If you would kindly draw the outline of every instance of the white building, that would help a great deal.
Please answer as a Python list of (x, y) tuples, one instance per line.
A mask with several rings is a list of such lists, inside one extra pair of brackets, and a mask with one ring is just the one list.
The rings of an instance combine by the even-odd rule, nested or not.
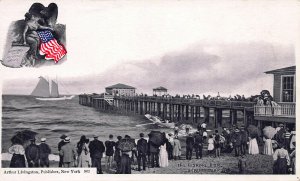
[(110, 95), (117, 96), (134, 96), (135, 94), (135, 90), (136, 88), (131, 86), (119, 83), (114, 85), (113, 85), (105, 88), (105, 92)]

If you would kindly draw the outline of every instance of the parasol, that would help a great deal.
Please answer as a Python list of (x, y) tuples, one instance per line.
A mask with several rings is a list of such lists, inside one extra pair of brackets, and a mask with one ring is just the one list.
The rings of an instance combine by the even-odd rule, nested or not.
[(276, 133), (276, 129), (270, 126), (266, 126), (263, 130), (263, 135), (268, 139), (272, 139)]
[(249, 135), (251, 138), (255, 138), (259, 136), (259, 130), (256, 126), (252, 125), (249, 125), (247, 129), (249, 133)]
[(151, 131), (149, 134), (149, 141), (154, 145), (159, 146), (164, 144), (166, 138), (165, 137), (164, 133), (162, 133), (159, 131)]
[(24, 144), (27, 141), (36, 137), (34, 136), (38, 134), (37, 133), (33, 131), (29, 130), (22, 130), (24, 131), (19, 131), (11, 138), (11, 142), (14, 144), (16, 143), (20, 144)]
[(135, 140), (130, 138), (123, 138), (125, 139), (121, 139), (119, 142), (118, 147), (121, 151), (126, 151), (124, 152), (130, 151), (134, 150), (132, 149), (135, 148), (136, 144), (135, 146)]

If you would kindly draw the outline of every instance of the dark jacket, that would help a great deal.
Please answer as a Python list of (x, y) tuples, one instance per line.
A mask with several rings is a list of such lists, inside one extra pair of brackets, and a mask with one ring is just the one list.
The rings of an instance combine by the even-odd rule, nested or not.
[(194, 143), (194, 147), (197, 148), (200, 146), (202, 146), (203, 142), (203, 138), (202, 135), (198, 134), (197, 133), (194, 137), (195, 142)]
[(48, 158), (49, 154), (51, 153), (51, 149), (50, 149), (49, 145), (46, 144), (46, 143), (42, 143), (39, 145), (40, 153), (40, 158), (44, 159), (42, 158)]
[(35, 144), (30, 144), (30, 145), (26, 147), (25, 152), (25, 154), (27, 161), (34, 161), (34, 162), (38, 161), (40, 157), (40, 153), (39, 146), (38, 146)]
[(147, 140), (143, 138), (141, 138), (141, 139), (137, 141), (137, 150), (139, 154), (143, 154), (146, 155), (147, 153), (148, 148), (146, 147), (148, 147), (147, 142)]
[(285, 131), (282, 127), (275, 135), (276, 136), (274, 136), (276, 141), (280, 144), (284, 144), (285, 140), (284, 134), (285, 136)]
[(242, 138), (240, 133), (238, 132), (236, 132), (232, 134), (232, 141), (234, 146), (240, 146), (241, 144), (242, 139), (240, 138)]
[(66, 144), (64, 141), (65, 140), (61, 140), (58, 144), (58, 151), (60, 151), (62, 146)]
[(61, 151), (60, 149), (59, 155), (63, 157), (63, 161), (64, 163), (73, 162), (75, 161), (77, 154), (77, 150), (76, 152), (75, 146), (70, 143), (66, 143), (63, 147), (62, 145)]
[(113, 141), (109, 141), (111, 140), (105, 142), (106, 152), (106, 156), (113, 156), (114, 152), (114, 148), (116, 145), (117, 144)]
[(98, 140), (94, 140), (92, 141), (91, 141), (89, 145), (90, 153), (91, 158), (102, 158), (102, 155), (104, 151), (105, 153), (105, 148), (103, 142), (102, 142)]
[(194, 143), (194, 138), (190, 136), (189, 135), (186, 139), (186, 148), (189, 149), (193, 149)]
[(148, 141), (149, 153), (159, 153), (159, 148), (156, 144), (155, 146), (151, 141), (149, 143)]
[(121, 160), (121, 150), (118, 148), (119, 142), (118, 140), (115, 144), (115, 150), (114, 159), (117, 163), (118, 162)]
[(241, 142), (243, 143), (247, 143), (248, 139), (248, 135), (247, 131), (244, 130), (240, 132), (241, 136)]

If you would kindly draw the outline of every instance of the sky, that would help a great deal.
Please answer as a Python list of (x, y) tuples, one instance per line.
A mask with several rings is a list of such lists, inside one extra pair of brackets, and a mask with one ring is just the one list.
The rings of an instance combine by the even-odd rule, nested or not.
[[(138, 93), (144, 93), (151, 94), (153, 88), (160, 86), (168, 87), (170, 94), (207, 94), (216, 95), (218, 91), (222, 95), (244, 94), (248, 96), (258, 94), (263, 88), (272, 91), (273, 77), (263, 73), (266, 71), (295, 65), (295, 42), (299, 39), (298, 30), (299, 17), (298, 12), (299, 4), (293, 1), (153, 1), (92, 1), (55, 1), (59, 6), (58, 23), (66, 24), (67, 30), (66, 34), (68, 55), (67, 61), (60, 65), (35, 68), (29, 68), (13, 69), (1, 66), (2, 94), (30, 94), (37, 82), (40, 75), (50, 78), (57, 78), (62, 86), (60, 92), (77, 94), (82, 93), (103, 92), (105, 87), (117, 83), (124, 83), (136, 87)], [(15, 20), (22, 19), (32, 3), (31, 1), (19, 1), (17, 8), (14, 1), (2, 0), (0, 4), (1, 10), (5, 16), (0, 16), (0, 58), (3, 54), (7, 31), (10, 23)], [(46, 5), (53, 1), (41, 1)]]

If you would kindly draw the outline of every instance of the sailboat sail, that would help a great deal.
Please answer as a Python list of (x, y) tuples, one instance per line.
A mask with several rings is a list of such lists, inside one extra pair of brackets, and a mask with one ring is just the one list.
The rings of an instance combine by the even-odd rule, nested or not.
[(58, 86), (58, 84), (52, 80), (51, 83), (51, 95), (49, 96), (54, 97), (59, 97)]
[(49, 82), (43, 77), (39, 77), (40, 79), (37, 85), (31, 94), (32, 96), (43, 97), (49, 97), (50, 95), (49, 86)]

